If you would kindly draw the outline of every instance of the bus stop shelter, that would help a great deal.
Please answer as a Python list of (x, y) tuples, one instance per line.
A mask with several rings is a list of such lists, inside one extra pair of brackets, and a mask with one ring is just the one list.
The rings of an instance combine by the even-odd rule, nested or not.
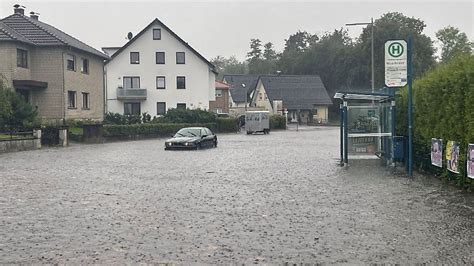
[(395, 159), (403, 156), (403, 152), (395, 145), (402, 146), (395, 138), (395, 98), (393, 94), (375, 93), (347, 92), (337, 92), (333, 98), (341, 100), (340, 110), (341, 108), (340, 147), (341, 165), (348, 165), (350, 160), (376, 159), (380, 159), (387, 165), (392, 165)]

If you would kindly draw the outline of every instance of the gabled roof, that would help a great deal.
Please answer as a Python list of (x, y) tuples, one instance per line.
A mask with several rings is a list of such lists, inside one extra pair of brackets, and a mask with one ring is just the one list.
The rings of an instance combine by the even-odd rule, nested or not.
[[(257, 84), (258, 78), (259, 80), (259, 75), (243, 75), (239, 74), (237, 75), (224, 75), (223, 78), (225, 82), (231, 85), (230, 91), (233, 101), (237, 103), (241, 103), (246, 102), (246, 94), (254, 90)], [(245, 87), (241, 86), (245, 83)]]
[(106, 59), (110, 58), (109, 57), (92, 47), (67, 34), (60, 30), (46, 23), (39, 21), (18, 13), (16, 13), (0, 20), (0, 40), (11, 41), (17, 41), (29, 44), (35, 46), (68, 46)]
[(173, 37), (174, 37), (197, 56), (207, 64), (208, 64), (212, 71), (216, 73), (215, 66), (210, 62), (203, 56), (200, 54), (186, 42), (182, 39), (175, 33), (162, 22), (157, 18), (156, 18), (142, 30), (111, 56), (111, 61), (114, 58), (130, 45), (156, 23), (160, 24), (163, 28), (170, 32)]
[(285, 108), (294, 110), (297, 109), (313, 109), (314, 105), (331, 105), (332, 103), (324, 85), (319, 76), (313, 75), (261, 75), (260, 79), (264, 87), (271, 104), (275, 100), (282, 100)]

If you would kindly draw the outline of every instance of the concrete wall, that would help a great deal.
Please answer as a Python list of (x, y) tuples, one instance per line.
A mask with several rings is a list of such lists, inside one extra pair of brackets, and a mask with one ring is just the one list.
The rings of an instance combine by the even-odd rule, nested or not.
[[(103, 120), (104, 116), (104, 62), (102, 58), (75, 50), (65, 50), (61, 54), (64, 64), (63, 72), (64, 70), (64, 104), (66, 112), (66, 119), (80, 119)], [(69, 54), (74, 55), (76, 59), (76, 71), (67, 70), (66, 66), (67, 55)], [(68, 108), (68, 91), (76, 91), (76, 108)], [(89, 73), (82, 73), (81, 70), (83, 58), (89, 60)], [(89, 93), (89, 109), (84, 109), (82, 93)]]
[(29, 139), (18, 139), (4, 140), (0, 140), (0, 153), (13, 152), (19, 151), (30, 150), (41, 149), (42, 145), (41, 144), (41, 130), (38, 130), (33, 132), (33, 136)]
[[(176, 108), (177, 103), (186, 103), (187, 107), (192, 109), (197, 108), (208, 109), (209, 105), (209, 101), (215, 100), (215, 74), (209, 69), (209, 65), (190, 50), (178, 40), (159, 23), (155, 21), (155, 24), (151, 27), (130, 45), (108, 63), (106, 65), (107, 111), (120, 113), (124, 114), (124, 102), (141, 102), (141, 112), (147, 112), (152, 116), (157, 114), (157, 102), (166, 102), (166, 109)], [(123, 86), (123, 76), (140, 76), (140, 87), (147, 89), (147, 99), (142, 101), (134, 100), (117, 100), (117, 87)], [(165, 76), (166, 89), (156, 89), (156, 76)], [(177, 89), (176, 76), (186, 76), (186, 89)], [(130, 64), (130, 52), (140, 52), (140, 64)], [(165, 64), (156, 64), (155, 52), (165, 52)], [(185, 64), (176, 64), (176, 52), (185, 52)], [(153, 29), (161, 28), (161, 40), (153, 40)]]
[[(213, 112), (216, 112), (216, 108), (220, 108), (224, 114), (229, 112), (229, 93), (228, 89), (221, 89), (222, 91), (222, 96), (218, 97), (216, 95), (215, 100), (216, 101), (210, 101), (209, 104), (209, 110)], [(218, 90), (217, 87), (216, 90)]]
[(31, 63), (32, 74), (31, 79), (41, 81), (48, 82), (48, 86), (46, 89), (34, 90), (31, 91), (31, 102), (33, 106), (37, 106), (38, 114), (39, 118), (46, 119), (62, 119), (64, 116), (64, 101), (63, 97), (64, 93), (63, 86), (63, 77), (62, 50), (56, 47), (45, 47), (43, 48), (36, 48), (32, 54), (31, 52), (32, 65)]
[(327, 122), (328, 120), (328, 106), (316, 106), (315, 105), (314, 110), (316, 110), (317, 114), (315, 114), (315, 118), (318, 120), (313, 122), (319, 122), (319, 121), (323, 122)]

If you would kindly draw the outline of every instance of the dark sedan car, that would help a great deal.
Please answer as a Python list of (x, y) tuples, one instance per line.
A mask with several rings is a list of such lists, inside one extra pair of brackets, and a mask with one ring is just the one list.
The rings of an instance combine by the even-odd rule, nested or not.
[(172, 138), (165, 141), (165, 150), (180, 149), (199, 149), (209, 147), (217, 147), (217, 137), (210, 129), (203, 127), (189, 127), (180, 129)]

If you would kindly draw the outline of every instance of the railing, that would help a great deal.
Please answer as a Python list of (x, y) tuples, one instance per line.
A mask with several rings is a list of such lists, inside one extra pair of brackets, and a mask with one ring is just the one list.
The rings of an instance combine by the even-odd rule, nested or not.
[(146, 100), (147, 96), (147, 90), (144, 88), (139, 88), (137, 89), (133, 88), (129, 88), (125, 89), (121, 87), (118, 87), (117, 90), (117, 99), (120, 100)]
[(35, 139), (35, 134), (33, 131), (21, 132), (9, 131), (11, 132), (0, 132), (0, 141), (4, 141), (23, 140), (31, 140)]

